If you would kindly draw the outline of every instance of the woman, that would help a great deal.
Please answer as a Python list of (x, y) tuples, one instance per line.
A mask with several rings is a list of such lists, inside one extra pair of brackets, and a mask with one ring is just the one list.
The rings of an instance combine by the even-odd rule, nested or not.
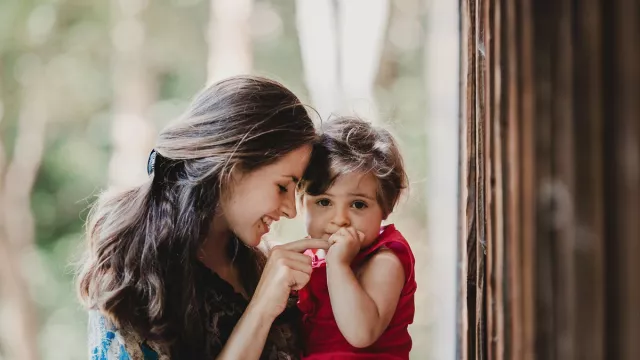
[(213, 85), (202, 92), (179, 120), (163, 130), (150, 157), (148, 167), (151, 176), (143, 185), (119, 194), (101, 197), (92, 210), (87, 227), (89, 250), (78, 278), (79, 297), (90, 312), (90, 349), (92, 359), (296, 359), (299, 352), (294, 326), (299, 319), (291, 293), (307, 284), (311, 270), (311, 260), (301, 253), (308, 248), (327, 248), (326, 241), (305, 239), (272, 249), (268, 258), (257, 247), (274, 220), (296, 217), (294, 192), (307, 164), (316, 134), (314, 126), (304, 107), (293, 93), (274, 81), (255, 77), (235, 77)]

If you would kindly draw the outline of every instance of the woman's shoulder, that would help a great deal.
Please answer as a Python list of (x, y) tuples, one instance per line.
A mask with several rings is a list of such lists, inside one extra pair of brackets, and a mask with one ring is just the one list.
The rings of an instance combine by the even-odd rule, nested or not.
[(88, 327), (90, 360), (159, 360), (160, 358), (156, 352), (151, 349), (130, 336), (118, 330), (111, 321), (99, 312), (94, 310), (89, 312)]

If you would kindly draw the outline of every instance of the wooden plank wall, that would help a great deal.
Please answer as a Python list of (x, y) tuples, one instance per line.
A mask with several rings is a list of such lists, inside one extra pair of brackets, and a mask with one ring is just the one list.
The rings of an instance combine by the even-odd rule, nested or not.
[(640, 267), (640, 4), (634, 0), (462, 0), (461, 12), (462, 108), (461, 190), (462, 240), (467, 268), (464, 314), (459, 359), (640, 359)]

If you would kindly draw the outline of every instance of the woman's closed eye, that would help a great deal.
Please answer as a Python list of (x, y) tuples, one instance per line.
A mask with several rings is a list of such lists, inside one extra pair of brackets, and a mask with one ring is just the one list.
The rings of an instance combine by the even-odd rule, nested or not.
[(353, 202), (351, 206), (356, 209), (360, 209), (359, 210), (368, 208), (368, 204), (366, 202), (359, 200), (357, 200)]
[(287, 193), (288, 191), (287, 187), (283, 185), (278, 184), (279, 191), (282, 193)]

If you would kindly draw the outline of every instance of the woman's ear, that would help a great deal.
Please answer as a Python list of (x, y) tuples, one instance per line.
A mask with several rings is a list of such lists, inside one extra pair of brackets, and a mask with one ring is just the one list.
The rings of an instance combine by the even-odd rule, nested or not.
[(245, 174), (245, 172), (237, 164), (233, 164), (225, 173), (220, 179), (220, 184), (221, 194), (230, 195), (233, 191), (236, 185), (240, 183)]

